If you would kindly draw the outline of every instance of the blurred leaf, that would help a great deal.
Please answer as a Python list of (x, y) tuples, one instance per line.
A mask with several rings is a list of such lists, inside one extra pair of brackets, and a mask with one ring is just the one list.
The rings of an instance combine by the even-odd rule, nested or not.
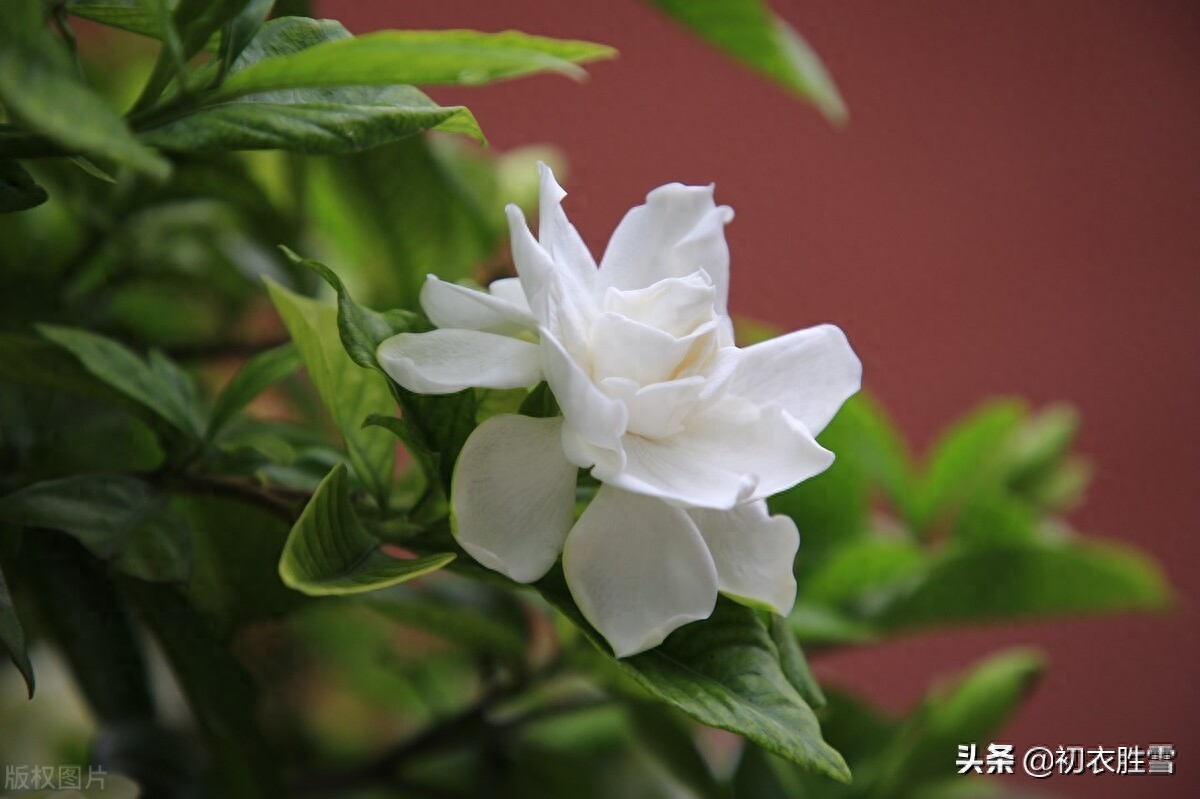
[(67, 9), (71, 14), (106, 25), (161, 40), (163, 33), (157, 9), (148, 6), (161, 4), (157, 2), (150, 3), (143, 0), (67, 0)]
[(294, 346), (288, 344), (258, 354), (246, 362), (218, 396), (209, 419), (206, 437), (211, 440), (233, 416), (267, 388), (295, 371), (301, 362)]
[(154, 703), (140, 642), (125, 606), (101, 565), (73, 538), (51, 530), (41, 530), (22, 536), (20, 556), (21, 570), (32, 578), (24, 581), (36, 599), (38, 615), (70, 666), (72, 674), (97, 719), (106, 723), (153, 719)]
[(812, 103), (832, 122), (840, 124), (846, 121), (848, 114), (841, 96), (818, 56), (796, 31), (772, 12), (762, 0), (648, 0), (713, 45), (802, 98)]
[(825, 706), (826, 699), (816, 679), (811, 670), (801, 647), (794, 633), (785, 619), (777, 614), (771, 613), (768, 623), (769, 634), (779, 653), (780, 666), (788, 680), (808, 705), (816, 710)]
[(440, 568), (455, 558), (454, 553), (442, 553), (414, 559), (403, 559), (385, 553), (378, 538), (370, 534), (357, 519), (349, 501), (345, 467), (339, 463), (318, 488), (289, 534), (279, 566), (280, 575), (286, 585), (309, 595), (346, 594), (379, 589), (415, 578)]
[(924, 572), (927, 558), (920, 548), (910, 540), (899, 538), (870, 537), (845, 545), (837, 550), (799, 585), (800, 599), (804, 602), (839, 607), (868, 599), (872, 593), (891, 589)]
[(796, 604), (788, 619), (788, 623), (800, 642), (806, 645), (830, 645), (872, 642), (877, 636), (876, 631), (869, 625), (851, 618), (838, 611), (826, 607), (810, 604), (802, 600)]
[(934, 691), (902, 725), (880, 756), (871, 795), (881, 797), (908, 795), (917, 787), (944, 780), (961, 781), (951, 758), (959, 744), (991, 741), (1034, 688), (1044, 669), (1043, 657), (1031, 650), (1011, 650), (991, 657), (975, 667), (955, 685)]
[(189, 93), (193, 87), (189, 85), (192, 77), (187, 71), (186, 64), (195, 55), (200, 52), (218, 31), (242, 12), (249, 0), (178, 0), (169, 20), (165, 18), (166, 0), (147, 0), (156, 16), (156, 23), (163, 33), (164, 45), (139, 98), (134, 107), (135, 112), (149, 108), (174, 76), (182, 93)]
[[(431, 485), (439, 486), (447, 497), (457, 456), (474, 427), (475, 413), (475, 395), (470, 390), (448, 395), (434, 396), (419, 395), (401, 387), (384, 374), (385, 380), (401, 410), (399, 420), (390, 412), (373, 415), (366, 420), (367, 425), (383, 427), (401, 439), (420, 465)], [(303, 264), (317, 271), (338, 294), (338, 332), (346, 352), (358, 365), (383, 373), (375, 358), (375, 352), (381, 342), (400, 332), (416, 332), (427, 328), (425, 321), (414, 314), (401, 310), (378, 313), (355, 303), (341, 280), (332, 270), (316, 261), (300, 260)]]
[(191, 562), (191, 541), (187, 527), (181, 518), (168, 510), (165, 495), (146, 481), (123, 475), (88, 474), (37, 483), (0, 498), (0, 520), (30, 528), (45, 528), (64, 532), (75, 538), (100, 560), (109, 561), (124, 573), (150, 581), (185, 583), (189, 577)]
[(623, 706), (630, 718), (639, 746), (657, 759), (680, 783), (688, 788), (700, 799), (719, 799), (724, 795), (721, 786), (698, 749), (690, 726), (683, 718), (664, 706), (642, 701), (630, 701)]
[(129, 580), (123, 585), (157, 640), (187, 698), (193, 714), (209, 743), (209, 749), (224, 778), (221, 783), (222, 795), (244, 799), (284, 795), (276, 770), (274, 753), (257, 727), (257, 689), (250, 676), (179, 592), (170, 587)]
[(41, 338), (0, 333), (0, 378), (19, 385), (39, 387), (90, 398), (123, 407), (148, 419), (158, 418), (151, 410), (93, 375), (71, 354), (59, 346)]
[(7, 21), (0, 29), (0, 99), (7, 108), (10, 120), (50, 139), (67, 150), (111, 159), (160, 180), (169, 175), (170, 163), (137, 140), (123, 121), (100, 96), (81, 83), (75, 75), (66, 53), (42, 23), (42, 4), (37, 0), (12, 0), (15, 8), (6, 10)]
[(354, 38), (330, 41), (290, 54), (281, 54), (260, 61), (231, 76), (217, 91), (210, 102), (224, 102), (243, 95), (302, 88), (407, 84), (476, 84), (550, 70), (578, 78), (586, 73), (576, 64), (616, 55), (612, 48), (587, 42), (550, 39), (510, 31), (494, 34), (463, 30), (441, 31), (381, 31)]
[(1037, 514), (1025, 503), (999, 490), (979, 492), (969, 499), (958, 515), (953, 532), (954, 539), (967, 547), (1020, 544), (1034, 540), (1038, 535), (1040, 524)]
[(201, 410), (190, 378), (159, 353), (152, 351), (148, 364), (119, 342), (85, 330), (39, 324), (38, 329), (43, 336), (68, 350), (78, 358), (89, 372), (136, 401), (149, 408), (195, 441), (202, 436)]
[[(482, 134), (470, 112), (461, 106), (441, 107), (417, 89), (408, 85), (358, 86), (330, 88), (303, 88), (263, 91), (236, 101), (221, 100), (166, 116), (149, 116), (139, 127), (141, 140), (163, 149), (199, 152), (254, 149), (280, 149), (322, 154), (344, 153), (364, 150), (429, 129), (468, 134), (482, 141)], [(354, 41), (344, 27), (335, 21), (288, 17), (266, 23), (232, 65), (226, 85), (238, 83), (241, 75), (257, 70), (257, 66), (286, 61), (326, 42)]]
[(288, 330), (309, 375), (346, 445), (350, 461), (359, 480), (366, 486), (381, 508), (387, 508), (395, 459), (395, 441), (386, 431), (362, 427), (364, 420), (375, 414), (393, 414), (394, 406), (385, 378), (357, 365), (343, 349), (338, 332), (338, 310), (334, 305), (315, 301), (296, 294), (268, 280), (269, 293)]
[(994, 402), (984, 406), (950, 428), (934, 446), (919, 493), (916, 520), (919, 531), (927, 532), (936, 521), (955, 512), (974, 492), (1001, 483), (1009, 445), (1027, 412), (1022, 402), (1008, 400)]
[(11, 159), (0, 159), (0, 214), (26, 210), (40, 205), (48, 199), (47, 191), (35, 182), (31, 176), (24, 170), (18, 161)]
[(24, 632), (9, 593), (3, 571), (0, 569), (0, 653), (7, 654), (22, 675), (26, 685), (29, 698), (33, 697), (35, 686), (35, 676), (26, 648)]
[[(735, 799), (805, 799), (811, 795), (804, 787), (803, 779), (796, 771), (794, 765), (777, 758), (750, 742), (744, 746), (732, 779), (732, 793)], [(830, 792), (826, 792), (821, 799), (828, 799)]]
[(949, 623), (970, 623), (1015, 618), (1065, 614), (1165, 609), (1171, 601), (1171, 591), (1157, 566), (1144, 555), (1131, 548), (1117, 544), (1088, 541), (1033, 543), (1025, 546), (991, 547), (980, 550), (951, 550), (936, 558), (926, 575), (882, 609), (876, 621), (890, 630)]
[(243, 10), (230, 21), (222, 35), (221, 47), (219, 57), (228, 68), (253, 40), (262, 28), (274, 5), (274, 0), (248, 0)]
[(521, 661), (525, 655), (528, 634), (526, 621), (518, 604), (507, 594), (464, 580), (463, 584), (443, 580), (425, 582), (418, 587), (400, 585), (366, 594), (361, 599), (368, 607), (403, 625), (422, 630), (443, 639), (456, 643), (468, 652), (486, 652), (510, 661)]
[(560, 411), (558, 404), (547, 382), (543, 381), (530, 391), (520, 405), (518, 413), (537, 418), (551, 418), (558, 415)]
[[(721, 597), (709, 619), (679, 627), (658, 647), (632, 657), (614, 660), (621, 671), (653, 696), (705, 724), (739, 734), (791, 761), (844, 782), (851, 778), (842, 757), (822, 739), (817, 718), (783, 673), (777, 649), (755, 611)], [(612, 650), (586, 622), (570, 598), (561, 571), (556, 569), (536, 584), (541, 593), (583, 631), (590, 641), (607, 656)]]

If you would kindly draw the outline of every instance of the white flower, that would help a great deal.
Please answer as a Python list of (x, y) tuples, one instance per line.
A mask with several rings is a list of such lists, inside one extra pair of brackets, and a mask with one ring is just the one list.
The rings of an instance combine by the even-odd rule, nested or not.
[[(834, 457), (813, 439), (860, 384), (861, 366), (840, 329), (822, 324), (739, 350), (727, 311), (729, 256), (723, 228), (732, 218), (731, 208), (714, 205), (711, 188), (671, 184), (656, 189), (619, 224), (598, 267), (560, 206), (564, 194), (548, 168), (541, 164), (539, 237), (535, 241), (516, 206), (507, 206), (518, 278), (495, 281), (486, 293), (428, 277), (420, 301), (437, 331), (393, 336), (378, 347), (377, 360), (394, 380), (416, 393), (451, 393), (468, 387), (519, 388), (547, 380), (564, 415), (549, 420), (506, 414), (487, 420), (468, 439), (455, 469), (451, 500), (459, 543), (478, 561), (523, 583), (538, 580), (562, 553), (566, 581), (580, 609), (622, 657), (651, 648), (682, 624), (709, 616), (720, 593), (787, 614), (797, 591), (791, 569), (800, 538), (790, 518), (768, 515), (764, 499), (825, 470)], [(588, 468), (603, 485), (580, 518), (573, 523), (577, 468)]]

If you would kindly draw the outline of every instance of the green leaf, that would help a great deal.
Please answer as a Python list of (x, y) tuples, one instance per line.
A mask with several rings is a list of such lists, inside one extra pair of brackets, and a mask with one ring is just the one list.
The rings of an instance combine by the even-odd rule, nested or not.
[(124, 585), (163, 651), (175, 677), (187, 698), (193, 715), (209, 743), (209, 750), (222, 774), (222, 794), (238, 799), (283, 795), (272, 749), (259, 731), (257, 717), (258, 691), (251, 677), (183, 596), (170, 587), (129, 580)]
[(488, 653), (515, 663), (524, 658), (528, 644), (527, 622), (517, 602), (508, 594), (465, 580), (461, 583), (440, 579), (418, 586), (400, 585), (366, 594), (360, 600), (370, 608), (398, 623), (421, 630), (457, 644), (467, 651)]
[(63, 48), (41, 23), (41, 4), (36, 0), (16, 0), (16, 8), (5, 13), (18, 15), (17, 21), (10, 19), (0, 29), (0, 101), (7, 107), (10, 119), (50, 139), (67, 150), (112, 159), (161, 181), (170, 173), (170, 163), (137, 140), (124, 122), (101, 97), (79, 81)]
[(123, 407), (148, 419), (159, 418), (151, 410), (91, 374), (77, 358), (59, 346), (41, 338), (10, 334), (0, 334), (0, 378), (19, 385), (40, 387), (98, 400)]
[(68, 0), (67, 9), (73, 15), (109, 26), (157, 39), (163, 39), (163, 31), (157, 9), (148, 7), (148, 3), (141, 0)]
[[(315, 154), (336, 154), (364, 150), (427, 130), (466, 134), (482, 141), (482, 134), (470, 112), (461, 106), (441, 107), (411, 85), (347, 86), (335, 88), (303, 88), (261, 93), (238, 100), (206, 98), (199, 106), (158, 118), (151, 116), (139, 127), (141, 140), (166, 150), (202, 152), (255, 149), (282, 149)], [(344, 27), (334, 21), (287, 17), (266, 23), (233, 64), (226, 85), (262, 64), (275, 63), (327, 42), (353, 41)]]
[(270, 386), (292, 373), (299, 366), (300, 358), (294, 346), (288, 344), (256, 355), (247, 361), (218, 396), (209, 419), (206, 436), (210, 441), (234, 415)]
[(679, 715), (660, 705), (642, 701), (632, 701), (625, 704), (625, 710), (630, 719), (639, 747), (652, 755), (681, 783), (702, 799), (720, 799), (723, 795), (721, 787), (698, 748), (688, 723)]
[(752, 69), (813, 104), (832, 122), (840, 124), (846, 121), (848, 114), (841, 96), (818, 56), (796, 31), (780, 18), (774, 15), (762, 0), (648, 0), (699, 36)]
[(176, 78), (180, 91), (185, 94), (191, 91), (190, 80), (195, 73), (189, 74), (186, 66), (188, 61), (203, 49), (215, 33), (241, 13), (249, 0), (179, 0), (169, 20), (165, 19), (166, 0), (148, 0), (156, 17), (156, 22), (163, 33), (164, 45), (139, 98), (133, 107), (136, 112), (152, 106), (172, 78)]
[(1145, 556), (1131, 548), (1112, 543), (1090, 541), (1034, 543), (1026, 546), (991, 547), (980, 550), (951, 550), (936, 559), (927, 573), (880, 611), (876, 622), (891, 630), (951, 623), (966, 623), (1051, 615), (1165, 609), (1171, 602), (1171, 592), (1159, 568)]
[(915, 522), (921, 532), (926, 532), (938, 520), (954, 514), (975, 492), (1001, 484), (1006, 460), (1013, 438), (1026, 414), (1025, 406), (1017, 401), (999, 401), (984, 406), (950, 428), (935, 445), (928, 464), (923, 484), (919, 488)]
[(181, 518), (168, 510), (165, 495), (146, 481), (123, 475), (88, 474), (41, 482), (21, 489), (0, 499), (0, 520), (30, 528), (46, 528), (70, 534), (99, 559), (110, 562), (124, 573), (150, 581), (186, 583), (190, 574), (191, 542), (187, 527)]
[(334, 305), (305, 298), (267, 280), (269, 293), (289, 332), (311, 379), (345, 443), (351, 463), (359, 480), (366, 486), (381, 508), (386, 508), (391, 489), (395, 457), (395, 441), (386, 431), (362, 427), (364, 420), (372, 415), (388, 415), (394, 413), (394, 404), (385, 377), (356, 365), (343, 348), (338, 333), (338, 310)]
[(870, 602), (875, 594), (890, 591), (924, 572), (927, 562), (926, 556), (916, 544), (904, 538), (870, 537), (853, 542), (837, 550), (800, 584), (800, 599), (805, 602), (835, 607), (847, 606), (856, 603)]
[(768, 624), (769, 634), (779, 653), (780, 665), (788, 680), (810, 707), (820, 709), (826, 705), (826, 698), (810, 668), (799, 642), (785, 618), (771, 612)]
[(349, 501), (345, 467), (339, 463), (321, 484), (292, 529), (280, 560), (279, 573), (286, 585), (309, 595), (336, 595), (375, 590), (409, 580), (439, 569), (455, 558), (455, 553), (441, 553), (413, 559), (403, 559), (383, 552), (380, 540), (365, 529), (356, 517)]
[(550, 39), (511, 31), (495, 34), (463, 30), (442, 31), (383, 31), (343, 40), (326, 42), (293, 54), (264, 59), (228, 78), (210, 101), (222, 102), (244, 95), (303, 88), (408, 84), (478, 84), (545, 71), (559, 72), (577, 78), (586, 74), (576, 64), (616, 55), (611, 48), (587, 42)]
[[(390, 411), (367, 418), (366, 424), (385, 428), (401, 439), (421, 467), (431, 484), (438, 485), (448, 497), (455, 459), (475, 425), (475, 395), (470, 390), (436, 397), (419, 395), (402, 388), (385, 376), (385, 380), (403, 413), (397, 420)], [(338, 298), (338, 329), (346, 353), (359, 365), (383, 373), (375, 359), (375, 352), (381, 342), (398, 333), (420, 331), (426, 328), (425, 322), (414, 314), (400, 310), (378, 313), (355, 303), (340, 278), (329, 268), (315, 261), (299, 261), (317, 271), (336, 291)]]
[(0, 213), (8, 213), (25, 210), (38, 206), (47, 201), (48, 197), (46, 190), (35, 182), (15, 159), (0, 159)]
[[(679, 627), (658, 647), (629, 658), (615, 660), (618, 669), (656, 698), (673, 706), (703, 724), (737, 733), (790, 761), (847, 783), (851, 776), (841, 756), (823, 741), (816, 716), (785, 675), (774, 643), (755, 611), (721, 597), (709, 619)], [(583, 618), (569, 596), (561, 571), (556, 569), (536, 584), (542, 595), (576, 624), (602, 653), (610, 654), (611, 650)]]
[(159, 353), (151, 352), (149, 364), (118, 342), (85, 330), (39, 324), (38, 330), (46, 338), (60, 345), (76, 356), (90, 373), (151, 410), (183, 432), (192, 440), (197, 440), (202, 436), (203, 424), (194, 386), (188, 376)]
[(547, 382), (543, 381), (530, 391), (519, 407), (520, 414), (537, 418), (551, 418), (558, 415), (560, 410), (556, 400)]
[(35, 686), (35, 678), (32, 666), (27, 653), (24, 634), (18, 615), (9, 594), (3, 571), (0, 569), (0, 652), (8, 655), (21, 674), (26, 684), (29, 698), (33, 697)]
[(990, 741), (1034, 689), (1044, 669), (1044, 659), (1037, 652), (1017, 649), (994, 656), (974, 668), (954, 686), (933, 691), (919, 709), (904, 722), (880, 756), (880, 764), (874, 780), (877, 796), (908, 796), (914, 788), (944, 779), (957, 780), (950, 757), (959, 744)]

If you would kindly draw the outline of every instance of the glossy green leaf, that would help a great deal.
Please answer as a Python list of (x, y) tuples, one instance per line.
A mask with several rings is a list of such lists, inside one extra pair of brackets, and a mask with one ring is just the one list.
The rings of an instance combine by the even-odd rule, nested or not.
[(3, 571), (0, 569), (0, 653), (8, 655), (21, 674), (26, 684), (28, 695), (32, 699), (35, 689), (35, 676), (26, 648), (24, 632), (9, 593)]
[(965, 550), (953, 549), (938, 557), (926, 574), (882, 609), (875, 621), (891, 630), (951, 623), (968, 623), (1040, 616), (1136, 610), (1164, 610), (1171, 602), (1171, 592), (1159, 568), (1148, 557), (1131, 548), (1113, 543), (1081, 540)]
[[(721, 596), (712, 615), (704, 621), (688, 624), (674, 631), (660, 646), (632, 657), (614, 660), (620, 671), (658, 699), (669, 704), (703, 724), (738, 733), (786, 759), (841, 781), (849, 781), (851, 775), (840, 755), (823, 741), (816, 716), (788, 679), (780, 665), (779, 652), (756, 612)], [(536, 584), (543, 595), (577, 625), (601, 652), (610, 655), (610, 648), (582, 617), (568, 593), (561, 570), (556, 569)]]
[(383, 552), (379, 539), (364, 528), (350, 505), (345, 467), (339, 463), (320, 485), (291, 531), (280, 560), (279, 573), (285, 584), (299, 591), (312, 595), (348, 594), (379, 589), (418, 577), (441, 568), (455, 558), (454, 553), (441, 553), (413, 559), (405, 559)]
[[(474, 427), (476, 398), (471, 390), (443, 396), (418, 395), (399, 386), (384, 376), (402, 413), (397, 420), (390, 411), (368, 418), (368, 424), (385, 428), (401, 439), (432, 483), (439, 486), (448, 497), (455, 459)], [(422, 318), (402, 310), (378, 313), (355, 303), (340, 278), (329, 268), (317, 262), (305, 260), (304, 264), (318, 272), (336, 291), (338, 298), (338, 327), (343, 346), (355, 363), (383, 374), (375, 359), (375, 352), (381, 342), (398, 333), (425, 330), (427, 325)]]
[(191, 561), (191, 541), (187, 527), (181, 518), (169, 510), (164, 493), (143, 480), (125, 475), (86, 474), (37, 483), (0, 498), (0, 520), (30, 528), (45, 528), (67, 533), (84, 545), (95, 557), (110, 562), (124, 573), (150, 581), (185, 583), (189, 577)]
[[(202, 152), (255, 149), (280, 149), (317, 154), (349, 153), (367, 149), (426, 130), (468, 134), (482, 141), (482, 134), (470, 112), (461, 106), (441, 107), (413, 86), (391, 84), (374, 86), (341, 86), (333, 88), (304, 88), (257, 92), (253, 96), (231, 101), (208, 98), (197, 108), (164, 117), (151, 117), (139, 128), (141, 140), (163, 149)], [(283, 61), (328, 43), (354, 41), (344, 27), (335, 21), (287, 17), (267, 22), (230, 67), (229, 85), (259, 65)]]
[(840, 94), (817, 54), (790, 25), (774, 14), (762, 0), (648, 0), (702, 38), (754, 70), (815, 105), (831, 122), (842, 123), (846, 121), (848, 114)]
[(616, 55), (611, 48), (587, 42), (550, 39), (511, 31), (495, 34), (461, 30), (443, 31), (382, 31), (354, 38), (328, 42), (288, 55), (279, 55), (258, 62), (231, 76), (217, 91), (213, 100), (223, 102), (244, 95), (303, 88), (408, 84), (477, 84), (544, 71), (558, 72), (577, 78), (586, 74), (576, 64)]
[(118, 342), (85, 330), (39, 324), (38, 330), (46, 338), (58, 344), (74, 354), (91, 374), (153, 411), (194, 440), (199, 440), (203, 430), (202, 415), (192, 382), (188, 376), (160, 354), (152, 352), (148, 363)]
[(295, 371), (301, 362), (295, 347), (289, 344), (256, 355), (246, 362), (218, 396), (208, 422), (207, 437), (211, 440), (233, 416), (269, 387)]
[(30, 209), (42, 204), (49, 198), (46, 190), (35, 182), (15, 159), (0, 159), (0, 213), (8, 213)]
[(296, 294), (268, 280), (270, 295), (289, 332), (311, 379), (343, 439), (352, 465), (359, 480), (366, 486), (381, 508), (388, 505), (395, 459), (395, 440), (386, 431), (362, 427), (364, 420), (373, 415), (386, 415), (394, 413), (394, 404), (385, 377), (356, 365), (343, 348), (338, 334), (337, 308), (332, 304), (315, 301)]
[(6, 23), (0, 27), (0, 100), (8, 109), (10, 119), (51, 140), (66, 150), (111, 159), (160, 180), (170, 173), (170, 163), (136, 139), (125, 123), (105, 101), (77, 78), (65, 51), (41, 23), (41, 3), (36, 0), (14, 0), (15, 9), (6, 10)]

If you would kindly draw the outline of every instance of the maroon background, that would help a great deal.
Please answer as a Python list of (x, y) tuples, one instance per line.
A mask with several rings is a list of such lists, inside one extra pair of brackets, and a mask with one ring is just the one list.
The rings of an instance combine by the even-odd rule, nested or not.
[(866, 381), (920, 448), (947, 422), (991, 395), (1019, 394), (1039, 404), (1065, 398), (1081, 408), (1086, 424), (1080, 447), (1099, 468), (1088, 503), (1072, 519), (1089, 533), (1126, 539), (1158, 555), (1183, 598), (1173, 617), (1102, 618), (923, 635), (821, 662), (819, 674), (901, 709), (916, 698), (932, 675), (947, 674), (1006, 644), (1033, 643), (1051, 656), (1050, 676), (1005, 736), (1021, 747), (1174, 742), (1180, 771), (1174, 778), (1081, 776), (1048, 780), (1045, 789), (1074, 797), (1200, 797), (1200, 690), (1194, 680), (1200, 645), (1196, 618), (1200, 455), (1200, 323), (1200, 5), (1192, 2), (1094, 0), (969, 3), (953, 0), (777, 2), (775, 6), (809, 38), (834, 73), (852, 111), (850, 126), (833, 130), (815, 112), (729, 62), (636, 0), (411, 1), (407, 2), (324, 2), (321, 10), (359, 32), (384, 27), (505, 29), (594, 40), (617, 46), (620, 59), (594, 66), (585, 85), (546, 76), (477, 89), (432, 92), (438, 100), (469, 103), (496, 148), (553, 142), (570, 160), (568, 212), (596, 253), (623, 212), (664, 181), (717, 182), (719, 200), (735, 207), (739, 217), (728, 230), (733, 256), (733, 309), (791, 328), (828, 320), (842, 324), (865, 364)]

